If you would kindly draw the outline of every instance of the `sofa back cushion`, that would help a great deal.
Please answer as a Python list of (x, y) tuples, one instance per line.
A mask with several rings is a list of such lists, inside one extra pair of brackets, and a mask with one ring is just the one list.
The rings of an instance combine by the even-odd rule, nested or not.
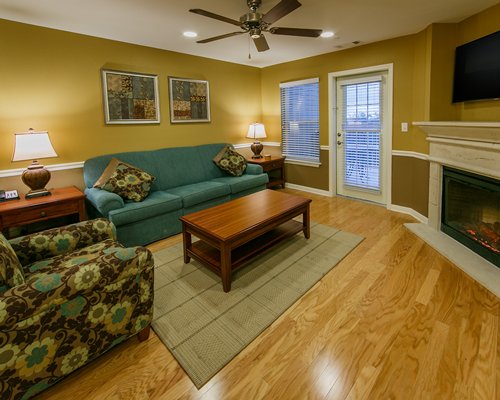
[(100, 156), (84, 161), (84, 178), (85, 184), (89, 189), (98, 180), (112, 158), (116, 158), (122, 161), (133, 165), (147, 172), (156, 178), (152, 187), (153, 191), (167, 189), (213, 179), (224, 176), (223, 172), (213, 163), (212, 158), (227, 144), (219, 143), (188, 147), (178, 147), (147, 151), (119, 153)]

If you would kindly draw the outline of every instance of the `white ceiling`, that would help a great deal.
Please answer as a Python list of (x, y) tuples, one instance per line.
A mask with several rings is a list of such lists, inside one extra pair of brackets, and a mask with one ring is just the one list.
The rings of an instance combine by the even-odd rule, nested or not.
[[(189, 8), (199, 8), (237, 20), (248, 11), (246, 0), (94, 0), (0, 0), (0, 18), (110, 39), (254, 66), (262, 67), (334, 51), (353, 46), (352, 41), (359, 41), (363, 44), (419, 32), (431, 23), (440, 22), (456, 22), (498, 3), (497, 0), (300, 0), (302, 6), (272, 25), (275, 26), (323, 29), (335, 32), (335, 38), (305, 38), (265, 34), (271, 49), (265, 52), (258, 53), (246, 34), (204, 44), (196, 44), (197, 40), (237, 31), (237, 26), (188, 12)], [(266, 13), (280, 0), (263, 0), (259, 12)], [(199, 35), (197, 39), (189, 39), (182, 36), (182, 31), (196, 31)]]

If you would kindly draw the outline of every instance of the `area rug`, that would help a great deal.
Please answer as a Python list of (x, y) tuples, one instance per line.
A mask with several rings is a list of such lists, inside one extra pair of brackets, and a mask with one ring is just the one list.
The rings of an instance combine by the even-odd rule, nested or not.
[(202, 386), (263, 331), (362, 241), (362, 237), (320, 224), (311, 224), (311, 237), (307, 241), (302, 234), (298, 234), (278, 245), (268, 252), (256, 258), (233, 275), (231, 291), (224, 294), (220, 278), (207, 268), (193, 260), (188, 264), (184, 264), (181, 243), (154, 253), (155, 261), (155, 289), (153, 329), (168, 348), (198, 388)]

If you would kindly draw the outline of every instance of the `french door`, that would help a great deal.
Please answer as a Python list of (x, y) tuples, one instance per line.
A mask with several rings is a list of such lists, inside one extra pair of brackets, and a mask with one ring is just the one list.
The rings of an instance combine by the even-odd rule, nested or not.
[(337, 194), (383, 204), (387, 204), (386, 173), (386, 166), (384, 162), (384, 151), (390, 151), (385, 148), (386, 138), (389, 133), (388, 127), (391, 122), (386, 115), (388, 108), (388, 96), (384, 95), (387, 91), (387, 72), (376, 72), (378, 73), (338, 77), (336, 81), (336, 132), (335, 136), (337, 183), (336, 182)]

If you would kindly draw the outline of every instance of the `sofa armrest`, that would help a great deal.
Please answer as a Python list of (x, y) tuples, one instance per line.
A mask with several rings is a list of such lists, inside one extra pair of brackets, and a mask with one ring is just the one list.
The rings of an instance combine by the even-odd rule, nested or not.
[(65, 226), (23, 236), (9, 240), (9, 241), (19, 260), (23, 266), (30, 264), (34, 262), (76, 250), (107, 239), (116, 239), (116, 231), (114, 225), (109, 221), (103, 218), (85, 221)]
[(263, 173), (263, 169), (260, 165), (254, 164), (247, 164), (247, 166), (245, 172), (247, 174), (254, 175), (258, 175)]
[(103, 250), (99, 257), (77, 265), (71, 265), (71, 260), (62, 263), (49, 272), (35, 274), (27, 279), (25, 283), (9, 289), (0, 295), (0, 331), (8, 331), (16, 324), (30, 319), (39, 318), (48, 310), (62, 306), (64, 316), (65, 308), (72, 308), (71, 300), (81, 296), (89, 299), (99, 292), (110, 292), (116, 290), (120, 284), (126, 284), (124, 280), (135, 279), (142, 275), (153, 279), (152, 271), (154, 264), (152, 253), (144, 247), (137, 247), (127, 248), (117, 247)]
[(102, 216), (108, 217), (110, 211), (116, 209), (124, 207), (124, 200), (120, 196), (115, 193), (109, 192), (108, 191), (95, 188), (86, 188), (85, 192), (87, 199), (99, 212)]

